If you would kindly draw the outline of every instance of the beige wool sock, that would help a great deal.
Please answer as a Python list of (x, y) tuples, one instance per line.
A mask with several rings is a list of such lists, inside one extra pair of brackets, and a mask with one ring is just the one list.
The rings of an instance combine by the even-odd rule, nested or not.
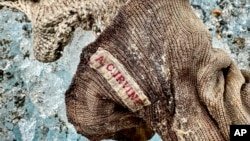
[(249, 72), (245, 71), (240, 71), (227, 54), (220, 50), (212, 48), (211, 41), (211, 37), (207, 29), (200, 19), (198, 19), (192, 10), (188, 0), (129, 0), (125, 5), (121, 7), (118, 14), (104, 32), (99, 36), (97, 40), (83, 49), (81, 56), (81, 60), (71, 85), (66, 94), (67, 115), (71, 123), (76, 127), (77, 131), (93, 140), (110, 136), (121, 130), (135, 128), (139, 128), (143, 125), (149, 126), (160, 135), (163, 140), (171, 141), (182, 140), (209, 140), (214, 141), (229, 140), (229, 125), (234, 124), (250, 124), (249, 103), (250, 88), (249, 81)]
[(33, 45), (33, 49), (36, 59), (42, 62), (51, 62), (55, 61), (61, 57), (63, 53), (64, 47), (68, 44), (72, 37), (73, 33), (76, 28), (80, 27), (85, 30), (91, 30), (98, 34), (103, 31), (105, 27), (109, 24), (117, 12), (120, 6), (124, 4), (127, 0), (0, 0), (0, 7), (5, 7), (23, 12), (31, 22), (32, 26)]

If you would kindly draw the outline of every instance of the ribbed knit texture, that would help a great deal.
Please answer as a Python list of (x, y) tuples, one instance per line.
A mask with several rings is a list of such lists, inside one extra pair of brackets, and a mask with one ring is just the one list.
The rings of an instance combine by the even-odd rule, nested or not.
[(55, 61), (61, 57), (63, 49), (67, 45), (71, 38), (72, 34), (76, 28), (80, 27), (85, 30), (89, 30), (91, 29), (98, 34), (99, 32), (103, 31), (105, 27), (109, 24), (117, 12), (120, 6), (124, 4), (126, 0), (61, 0), (0, 0), (0, 6), (4, 6), (10, 8), (21, 11), (26, 15), (31, 22), (32, 26), (33, 44), (33, 48), (36, 59), (42, 62), (51, 62)]
[[(134, 127), (141, 129), (142, 126), (148, 125), (159, 134), (163, 140), (171, 141), (182, 140), (209, 140), (214, 141), (229, 140), (229, 125), (234, 124), (250, 124), (249, 106), (250, 84), (250, 73), (246, 71), (241, 72), (228, 56), (223, 51), (216, 49), (212, 49), (210, 34), (200, 19), (197, 18), (191, 8), (188, 0), (130, 0), (122, 7), (110, 26), (102, 33), (96, 41), (84, 48), (81, 56), (81, 60), (71, 85), (66, 94), (67, 115), (71, 123), (76, 127), (77, 131), (93, 140), (112, 136), (117, 131)], [(152, 104), (135, 113), (131, 112), (118, 97), (116, 93), (103, 77), (88, 65), (89, 58), (96, 52), (99, 47), (101, 47), (108, 51), (125, 66), (129, 73), (138, 84), (149, 99)]]

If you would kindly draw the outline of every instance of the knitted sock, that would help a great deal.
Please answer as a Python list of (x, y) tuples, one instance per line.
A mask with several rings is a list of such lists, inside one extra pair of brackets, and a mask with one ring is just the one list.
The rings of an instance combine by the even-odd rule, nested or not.
[(249, 85), (245, 84), (244, 89), (240, 89), (244, 83), (248, 83), (243, 76), (249, 76), (249, 72), (244, 72), (243, 75), (230, 59), (222, 50), (212, 49), (211, 41), (211, 37), (207, 29), (203, 24), (201, 20), (197, 18), (191, 8), (188, 0), (138, 0), (134, 1), (128, 1), (125, 6), (121, 7), (118, 14), (114, 19), (110, 26), (99, 36), (97, 40), (83, 49), (81, 56), (81, 60), (71, 85), (66, 94), (67, 115), (70, 121), (76, 127), (77, 131), (91, 138), (102, 135), (116, 132), (125, 129), (136, 127), (140, 128), (141, 125), (145, 124), (160, 134), (163, 140), (217, 140), (229, 140), (229, 125), (233, 123), (250, 123), (249, 115), (244, 104), (248, 103)]

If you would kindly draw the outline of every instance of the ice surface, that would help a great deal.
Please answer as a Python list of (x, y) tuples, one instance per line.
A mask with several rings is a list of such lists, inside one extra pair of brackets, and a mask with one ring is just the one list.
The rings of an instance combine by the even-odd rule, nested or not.
[(65, 110), (64, 94), (71, 81), (77, 66), (82, 48), (95, 39), (95, 35), (91, 32), (78, 29), (75, 31), (73, 39), (66, 48), (64, 56), (56, 62), (46, 64), (36, 61), (32, 53), (31, 25), (23, 14), (9, 11), (10, 10), (0, 10), (0, 32), (1, 30), (0, 39), (0, 107), (0, 140), (35, 141), (47, 140), (50, 141), (61, 140), (59, 141), (74, 140), (87, 140), (87, 139), (76, 133), (74, 127), (67, 122)]
[[(74, 33), (74, 37), (65, 49), (62, 58), (53, 63), (42, 63), (35, 60), (32, 49), (32, 39), (31, 35), (32, 29), (31, 25), (27, 18), (21, 13), (4, 9), (0, 9), (0, 141), (10, 141), (14, 140), (19, 141), (84, 141), (88, 139), (76, 133), (74, 128), (67, 120), (65, 111), (64, 94), (69, 85), (77, 66), (82, 48), (95, 39), (95, 35), (92, 32), (79, 29)], [(202, 0), (191, 0), (195, 11), (208, 27), (213, 37), (213, 46), (226, 50), (241, 68), (249, 69), (250, 39), (250, 19), (249, 21), (250, 13), (250, 0), (235, 1), (227, 0), (212, 0), (208, 1)], [(223, 14), (216, 18), (211, 12), (214, 8), (221, 10)], [(155, 141), (159, 141), (160, 137), (156, 135), (150, 140)], [(244, 39), (243, 44), (236, 42), (240, 39)]]
[[(208, 27), (213, 37), (213, 47), (222, 49), (231, 54), (231, 58), (237, 63), (240, 68), (245, 69), (249, 69), (250, 67), (250, 38), (250, 0), (212, 0), (208, 1), (202, 0), (190, 0), (197, 14), (203, 21)], [(215, 9), (221, 11), (221, 16), (216, 17), (212, 11)]]

